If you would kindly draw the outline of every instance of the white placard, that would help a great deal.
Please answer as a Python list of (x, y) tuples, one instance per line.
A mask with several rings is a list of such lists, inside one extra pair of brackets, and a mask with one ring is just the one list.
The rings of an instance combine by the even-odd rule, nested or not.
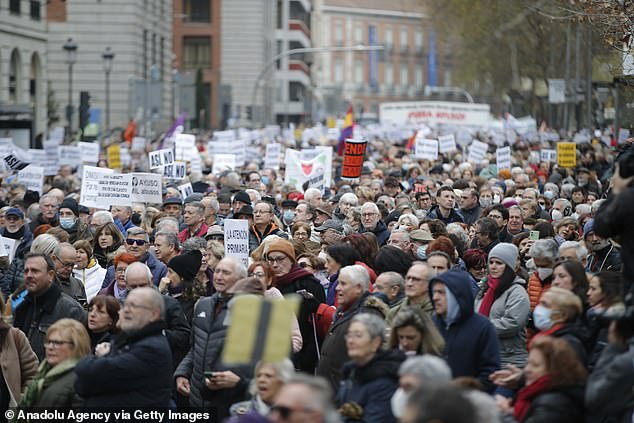
[(18, 171), (23, 169), (27, 167), (30, 163), (27, 162), (20, 159), (17, 155), (12, 153), (4, 157), (3, 160), (6, 166), (10, 169), (14, 171)]
[(65, 134), (65, 128), (63, 127), (54, 127), (49, 133), (49, 138), (50, 140), (54, 140), (59, 142), (63, 141)]
[(557, 160), (557, 151), (553, 149), (544, 149), (540, 150), (540, 161), (545, 162), (556, 162)]
[(213, 141), (216, 142), (232, 142), (236, 140), (235, 132), (232, 130), (227, 130), (225, 131), (217, 131), (213, 133)]
[(496, 162), (498, 171), (502, 169), (511, 169), (511, 150), (509, 146), (505, 147), (496, 149)]
[(99, 160), (100, 146), (98, 142), (79, 142), (78, 145), (80, 147), (81, 153), (82, 163), (88, 163), (97, 164)]
[(154, 204), (162, 204), (162, 175), (153, 173), (132, 173), (132, 193), (131, 200), (134, 202), (138, 202)]
[(12, 153), (14, 147), (13, 143), (12, 138), (0, 138), (0, 157), (4, 157)]
[(488, 126), (492, 120), (490, 113), (490, 105), (486, 104), (452, 102), (430, 101), (421, 101), (417, 102), (404, 102), (380, 103), (380, 123), (385, 126), (394, 125), (402, 126), (411, 125), (419, 126), (423, 124), (434, 127), (439, 124), (461, 125), (472, 126)]
[(180, 193), (182, 198), (185, 199), (194, 193), (194, 191), (191, 183), (188, 183), (177, 186)]
[(439, 147), (439, 153), (449, 153), (457, 150), (454, 134), (450, 134), (448, 135), (440, 136), (438, 137)]
[(163, 167), (163, 176), (172, 179), (183, 179), (186, 175), (186, 163), (184, 162), (177, 161), (172, 164), (167, 165)]
[(45, 166), (45, 175), (47, 176), (56, 175), (59, 169), (60, 164), (59, 161), (59, 147), (60, 141), (56, 139), (52, 139), (43, 141), (43, 148), (45, 152), (47, 162)]
[(115, 173), (110, 169), (91, 167), (93, 166), (84, 166), (82, 174), (82, 182), (80, 204), (89, 207), (93, 207), (101, 209), (109, 209), (111, 205), (116, 205), (129, 206), (132, 201), (132, 174), (121, 174)]
[(438, 159), (438, 141), (431, 139), (422, 139), (417, 137), (415, 141), (415, 154), (416, 158), (421, 159), (425, 159), (434, 161)]
[(131, 164), (131, 156), (128, 147), (122, 146), (120, 148), (120, 158), (121, 166), (124, 168), (129, 167)]
[(249, 251), (249, 234), (248, 221), (246, 220), (232, 219), (224, 219), (224, 240), (225, 256), (231, 256), (236, 257), (242, 261), (248, 267)]
[(74, 167), (78, 166), (82, 164), (82, 152), (80, 147), (76, 146), (60, 145), (58, 148), (58, 154), (59, 158), (58, 162), (60, 166), (67, 165)]
[(150, 169), (154, 169), (171, 164), (173, 164), (175, 160), (174, 156), (174, 152), (170, 149), (160, 149), (162, 150), (153, 151), (148, 153), (149, 159)]
[(488, 144), (475, 140), (473, 140), (469, 147), (468, 161), (475, 163), (480, 163), (485, 160), (488, 149)]
[(281, 156), (281, 144), (277, 143), (271, 143), (266, 145), (266, 150), (264, 164), (264, 168), (269, 168), (277, 170), (279, 169), (279, 167)]
[(146, 146), (146, 139), (143, 137), (134, 137), (132, 141), (131, 150), (132, 151), (144, 151)]
[(44, 179), (44, 168), (39, 166), (30, 165), (18, 172), (18, 181), (26, 186), (27, 190), (35, 191), (42, 194), (43, 185)]
[(548, 79), (548, 93), (549, 103), (554, 104), (560, 104), (566, 102), (566, 83), (565, 79)]
[(197, 153), (195, 145), (196, 141), (194, 135), (181, 133), (176, 136), (175, 141), (175, 156), (176, 160), (181, 161), (190, 161), (192, 156)]
[(190, 164), (190, 170), (193, 174), (195, 172), (198, 173), (202, 173), (202, 161), (200, 155), (201, 154), (196, 154), (191, 157)]
[(236, 155), (232, 154), (214, 154), (212, 173), (214, 174), (218, 174), (226, 170), (231, 170), (235, 169), (236, 165)]
[(3, 237), (0, 237), (1, 246), (0, 252), (0, 256), (9, 256), (9, 263), (13, 260), (17, 246), (17, 240), (12, 239)]
[[(213, 156), (219, 154), (235, 154), (235, 166), (244, 166), (246, 159), (246, 139), (227, 141), (222, 137), (220, 141), (213, 140), (208, 143), (208, 155)], [(222, 133), (229, 132), (234, 133), (231, 131), (222, 131)]]

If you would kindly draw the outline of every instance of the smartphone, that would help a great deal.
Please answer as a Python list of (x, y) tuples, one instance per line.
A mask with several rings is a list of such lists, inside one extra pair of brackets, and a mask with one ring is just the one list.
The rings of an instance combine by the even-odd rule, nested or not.
[(535, 241), (540, 239), (540, 232), (538, 231), (530, 231), (529, 238), (529, 240)]
[(205, 377), (209, 378), (213, 378), (217, 372), (211, 371), (205, 371), (204, 374)]

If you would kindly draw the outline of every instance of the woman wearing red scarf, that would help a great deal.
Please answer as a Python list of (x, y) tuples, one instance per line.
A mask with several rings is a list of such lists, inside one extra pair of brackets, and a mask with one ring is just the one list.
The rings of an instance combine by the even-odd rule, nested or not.
[[(578, 360), (574, 351), (564, 340), (545, 336), (535, 339), (531, 346), (527, 364), (524, 370), (526, 384), (518, 393), (514, 405), (510, 407), (510, 400), (497, 396), (498, 405), (502, 411), (511, 414), (518, 423), (575, 423), (584, 421), (584, 386), (587, 374), (584, 367)], [(509, 414), (505, 422), (514, 421)]]
[(526, 327), (530, 311), (530, 301), (525, 288), (526, 282), (515, 273), (520, 253), (515, 245), (508, 243), (499, 243), (488, 254), (488, 274), (481, 284), (480, 290), (475, 300), (475, 311), (489, 318), (496, 330), (500, 346), (500, 357), (502, 366), (511, 364), (518, 367), (524, 367), (528, 356), (526, 346)]

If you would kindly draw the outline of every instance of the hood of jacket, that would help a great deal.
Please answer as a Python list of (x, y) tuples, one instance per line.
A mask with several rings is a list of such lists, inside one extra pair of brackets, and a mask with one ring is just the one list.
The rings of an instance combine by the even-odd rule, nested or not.
[(364, 365), (360, 366), (353, 362), (345, 363), (343, 372), (344, 378), (352, 378), (356, 383), (364, 384), (382, 378), (389, 378), (397, 381), (399, 367), (406, 358), (403, 352), (395, 350), (379, 350), (373, 358), (369, 362)]
[[(459, 308), (459, 315), (456, 322), (464, 320), (474, 314), (474, 293), (472, 289), (472, 285), (471, 278), (468, 272), (456, 269), (452, 269), (442, 273), (431, 279), (429, 286), (429, 293), (432, 304), (434, 303), (433, 296), (433, 291), (435, 283), (440, 283), (444, 284), (454, 297)], [(452, 310), (448, 310), (448, 316), (453, 314)], [(448, 300), (448, 308), (452, 305)]]

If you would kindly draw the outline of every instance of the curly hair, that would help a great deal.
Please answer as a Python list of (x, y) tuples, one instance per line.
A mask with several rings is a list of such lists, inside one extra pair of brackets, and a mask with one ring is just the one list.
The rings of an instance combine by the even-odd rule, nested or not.
[(563, 339), (549, 336), (536, 337), (531, 344), (531, 351), (536, 350), (540, 351), (544, 357), (547, 372), (551, 378), (551, 388), (569, 386), (584, 383), (587, 376), (587, 371), (579, 360), (577, 354), (569, 344), (568, 342)]

